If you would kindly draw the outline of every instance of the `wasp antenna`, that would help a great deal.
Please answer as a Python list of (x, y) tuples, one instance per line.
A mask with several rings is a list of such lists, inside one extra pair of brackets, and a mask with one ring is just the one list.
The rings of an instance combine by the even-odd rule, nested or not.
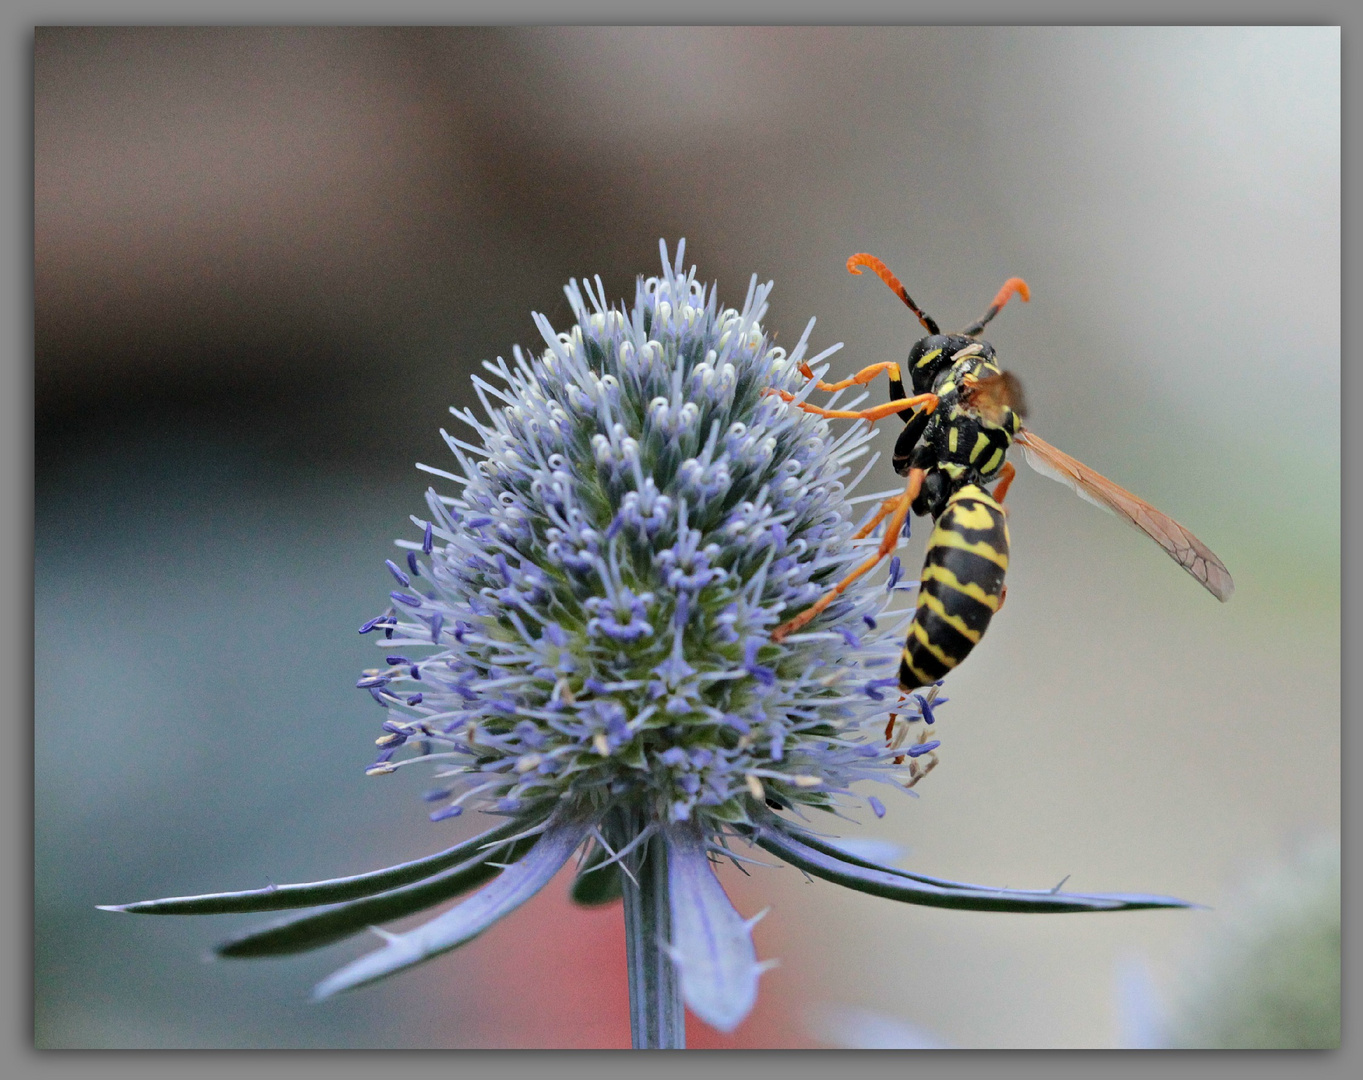
[(985, 315), (979, 320), (963, 330), (962, 334), (966, 336), (975, 336), (1002, 310), (1012, 295), (1016, 294), (1025, 302), (1030, 301), (1030, 291), (1024, 280), (1017, 277), (1011, 277), (1006, 281), (997, 294)]
[(858, 253), (850, 257), (847, 262), (847, 270), (854, 275), (860, 275), (861, 271), (858, 267), (865, 266), (872, 270), (909, 308), (916, 316), (924, 328), (931, 334), (935, 335), (941, 332), (937, 323), (917, 306), (895, 274), (889, 270), (880, 259), (865, 253)]

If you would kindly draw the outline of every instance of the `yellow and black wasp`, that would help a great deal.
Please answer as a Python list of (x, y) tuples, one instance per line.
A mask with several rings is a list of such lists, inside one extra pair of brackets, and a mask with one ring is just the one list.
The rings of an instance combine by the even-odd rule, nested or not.
[(830, 410), (796, 401), (799, 408), (824, 417), (875, 421), (897, 413), (906, 424), (894, 447), (893, 466), (908, 481), (905, 492), (885, 501), (854, 539), (864, 538), (888, 518), (880, 548), (809, 608), (777, 627), (772, 636), (778, 641), (809, 623), (851, 584), (894, 551), (909, 513), (932, 516), (934, 523), (920, 580), (917, 610), (908, 632), (899, 670), (900, 689), (909, 692), (937, 682), (966, 658), (1003, 602), (1010, 543), (1003, 501), (1016, 470), (1006, 459), (1011, 444), (1018, 443), (1032, 468), (1071, 487), (1077, 494), (1133, 525), (1151, 538), (1216, 597), (1224, 603), (1234, 591), (1231, 576), (1216, 555), (1180, 524), (1021, 426), (1026, 407), (1017, 379), (997, 366), (994, 347), (977, 337), (1013, 295), (1029, 300), (1028, 286), (1018, 277), (1006, 281), (983, 317), (957, 334), (942, 334), (937, 323), (916, 305), (896, 276), (878, 259), (865, 253), (849, 257), (847, 268), (854, 275), (869, 267), (909, 308), (929, 334), (914, 345), (905, 361), (874, 364), (838, 383), (818, 382), (817, 389), (830, 392), (869, 383), (883, 372), (890, 379), (891, 401), (865, 410)]

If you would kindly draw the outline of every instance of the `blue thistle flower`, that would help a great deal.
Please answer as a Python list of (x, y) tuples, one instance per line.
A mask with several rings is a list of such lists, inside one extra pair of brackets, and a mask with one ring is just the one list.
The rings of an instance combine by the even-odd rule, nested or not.
[[(427, 492), (427, 517), (412, 517), (421, 540), (403, 542), (406, 568), (385, 562), (398, 586), (386, 611), (359, 628), (378, 635), (386, 665), (365, 671), (357, 684), (386, 710), (372, 775), (422, 762), (434, 765), (440, 787), (425, 794), (437, 821), (471, 808), (507, 818), (501, 825), (431, 857), (354, 878), (122, 906), (124, 912), (199, 913), (329, 905), (221, 944), (221, 956), (259, 956), (317, 947), (484, 885), (472, 898), (326, 978), (315, 990), (320, 998), (382, 978), (467, 942), (534, 894), (579, 850), (586, 848), (573, 896), (585, 904), (625, 895), (634, 999), (651, 980), (717, 1028), (730, 1031), (752, 1010), (760, 971), (750, 931), (714, 877), (711, 859), (754, 843), (810, 874), (881, 896), (923, 904), (993, 910), (1068, 911), (1179, 905), (1169, 898), (997, 890), (908, 873), (858, 856), (806, 826), (811, 811), (887, 813), (880, 799), (853, 791), (864, 780), (906, 791), (937, 761), (932, 693), (895, 704), (895, 669), (912, 609), (896, 609), (897, 558), (888, 588), (861, 578), (804, 631), (774, 643), (771, 630), (811, 604), (865, 556), (853, 541), (854, 509), (851, 492), (870, 467), (870, 424), (835, 430), (772, 392), (805, 396), (814, 386), (805, 373), (835, 350), (805, 358), (813, 320), (788, 354), (762, 328), (770, 286), (752, 280), (742, 309), (727, 308), (662, 246), (662, 274), (638, 281), (630, 307), (608, 307), (600, 279), (566, 286), (576, 325), (561, 333), (536, 314), (545, 349), (483, 364), (494, 379), (473, 378), (485, 414), (451, 410), (471, 431), (466, 439), (443, 432), (458, 471), (420, 467), (456, 486)], [(679, 1044), (680, 1008), (664, 1031), (642, 1036), (648, 1009), (633, 1016), (640, 1045)], [(887, 741), (884, 721), (892, 708), (898, 719)]]

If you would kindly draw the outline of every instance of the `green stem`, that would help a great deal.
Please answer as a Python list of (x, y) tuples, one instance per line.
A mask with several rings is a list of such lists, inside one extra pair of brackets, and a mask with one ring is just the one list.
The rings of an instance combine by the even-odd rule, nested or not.
[[(634, 1049), (681, 1049), (685, 1047), (684, 1011), (676, 969), (666, 950), (671, 937), (671, 916), (667, 866), (667, 845), (663, 834), (656, 834), (624, 859), (635, 880), (622, 873), (632, 1040)], [(644, 827), (642, 815), (632, 815), (622, 841), (626, 843)]]

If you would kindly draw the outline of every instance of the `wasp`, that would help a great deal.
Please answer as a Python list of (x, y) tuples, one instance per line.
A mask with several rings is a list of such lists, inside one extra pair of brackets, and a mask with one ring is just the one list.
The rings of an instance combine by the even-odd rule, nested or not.
[[(892, 451), (895, 471), (908, 480), (904, 493), (886, 500), (853, 539), (864, 539), (888, 518), (880, 548), (803, 612), (777, 627), (771, 635), (777, 642), (808, 624), (849, 586), (894, 551), (910, 512), (934, 520), (920, 579), (917, 608), (907, 634), (899, 670), (899, 685), (905, 693), (936, 683), (967, 658), (1004, 602), (1010, 543), (1004, 499), (1016, 472), (1006, 455), (1015, 442), (1033, 469), (1072, 488), (1079, 496), (1112, 513), (1151, 538), (1221, 602), (1233, 593), (1233, 579), (1220, 559), (1188, 530), (1149, 504), (1053, 446), (1021, 425), (1027, 411), (1019, 381), (998, 366), (994, 348), (978, 336), (1014, 294), (1028, 302), (1029, 288), (1020, 277), (1006, 280), (983, 317), (956, 334), (942, 334), (939, 325), (916, 305), (899, 280), (878, 258), (862, 253), (851, 256), (846, 266), (853, 275), (868, 267), (903, 301), (928, 333), (913, 346), (904, 362), (878, 362), (837, 383), (816, 382), (817, 390), (831, 392), (869, 383), (883, 373), (889, 378), (890, 402), (860, 411), (825, 409), (797, 400), (787, 391), (773, 391), (802, 410), (826, 417), (875, 421), (898, 414), (905, 425)], [(814, 373), (804, 364), (801, 372), (812, 381)]]

